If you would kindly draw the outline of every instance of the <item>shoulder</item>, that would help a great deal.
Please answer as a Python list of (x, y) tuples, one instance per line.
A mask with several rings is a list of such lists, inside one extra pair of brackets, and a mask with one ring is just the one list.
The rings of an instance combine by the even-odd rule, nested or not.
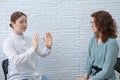
[(109, 38), (107, 42), (105, 43), (110, 44), (118, 44), (117, 40), (115, 39), (117, 38)]
[(97, 38), (94, 36), (92, 36), (90, 40), (91, 41), (95, 40)]
[(4, 40), (3, 45), (4, 46), (12, 46), (13, 42), (12, 39), (8, 38)]
[(119, 48), (117, 40), (115, 38), (112, 38), (108, 39), (108, 40), (105, 44), (109, 47), (114, 47)]
[(24, 40), (29, 44), (31, 44), (32, 40), (32, 38), (28, 36), (24, 36)]
[(11, 43), (12, 41), (12, 37), (9, 36), (9, 37), (5, 39), (3, 43)]
[(32, 38), (28, 36), (25, 36), (24, 34), (24, 39), (31, 40), (32, 40)]
[(90, 38), (90, 43), (91, 43), (95, 42), (96, 38), (95, 36), (94, 36)]
[(93, 36), (92, 38), (91, 36), (89, 43), (89, 47), (92, 47), (94, 44), (96, 40), (95, 36)]

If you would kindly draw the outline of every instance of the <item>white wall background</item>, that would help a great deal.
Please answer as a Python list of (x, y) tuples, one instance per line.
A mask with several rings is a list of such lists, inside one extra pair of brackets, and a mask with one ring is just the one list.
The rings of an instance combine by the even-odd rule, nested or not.
[[(0, 0), (0, 50), (0, 62), (1, 64), (2, 60), (6, 58), (2, 50), (2, 44), (4, 39), (8, 37), (11, 30), (9, 26), (9, 22), (10, 16), (14, 11), (21, 11), (27, 14), (28, 16), (28, 28), (26, 33), (25, 34), (29, 36), (33, 36), (34, 33), (37, 32), (39, 33), (41, 37), (45, 35), (45, 32), (49, 31), (52, 33), (53, 37), (53, 44), (52, 51), (51, 55), (50, 55), (45, 58), (40, 58), (40, 71), (44, 74), (50, 79), (48, 80), (76, 80), (76, 78), (83, 75), (85, 63), (89, 40), (92, 35), (92, 33), (89, 22), (90, 22), (91, 17), (89, 16), (95, 11), (102, 10), (106, 10), (110, 12), (116, 21), (118, 25), (118, 31), (119, 35), (117, 39), (120, 46), (120, 0), (99, 0), (101, 1), (95, 0)], [(0, 80), (4, 80), (3, 72), (1, 66), (0, 67)]]

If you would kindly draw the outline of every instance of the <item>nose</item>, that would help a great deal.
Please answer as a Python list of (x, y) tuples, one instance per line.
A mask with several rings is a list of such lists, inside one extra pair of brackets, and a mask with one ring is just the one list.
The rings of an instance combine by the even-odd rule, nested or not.
[(25, 21), (24, 23), (25, 27), (27, 24)]
[(92, 24), (91, 27), (92, 28), (95, 26)]

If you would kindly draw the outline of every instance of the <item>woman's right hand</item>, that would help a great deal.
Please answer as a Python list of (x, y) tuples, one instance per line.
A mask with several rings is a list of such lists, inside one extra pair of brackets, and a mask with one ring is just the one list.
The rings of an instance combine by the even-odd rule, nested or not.
[(32, 42), (32, 46), (36, 52), (37, 48), (38, 49), (39, 40), (39, 36), (38, 33), (36, 33), (33, 38)]
[(88, 80), (85, 78), (77, 78), (77, 80)]

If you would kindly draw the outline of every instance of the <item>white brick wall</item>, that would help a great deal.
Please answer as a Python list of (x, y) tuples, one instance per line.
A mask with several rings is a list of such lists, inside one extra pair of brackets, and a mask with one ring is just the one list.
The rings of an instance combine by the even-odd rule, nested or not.
[[(28, 28), (26, 33), (24, 34), (31, 36), (36, 32), (40, 33), (40, 37), (44, 36), (46, 31), (48, 31), (52, 32), (53, 37), (53, 41), (52, 54), (45, 58), (40, 58), (40, 67), (41, 73), (45, 74), (49, 79), (50, 80), (75, 80), (78, 76), (82, 76), (84, 70), (85, 62), (87, 51), (89, 40), (92, 35), (92, 31), (91, 31), (89, 22), (91, 18), (89, 15), (95, 11), (102, 10), (106, 10), (110, 12), (112, 14), (116, 21), (119, 27), (118, 26), (119, 34), (118, 41), (120, 46), (120, 0), (99, 0), (101, 1), (95, 0), (46, 0), (1, 0), (0, 3), (0, 53), (0, 62), (6, 57), (3, 52), (2, 49), (2, 45), (3, 41), (8, 35), (11, 31), (9, 27), (9, 19), (12, 12), (17, 11), (22, 11), (28, 15)], [(4, 80), (3, 71), (2, 73), (1, 65), (0, 67), (0, 80)]]

